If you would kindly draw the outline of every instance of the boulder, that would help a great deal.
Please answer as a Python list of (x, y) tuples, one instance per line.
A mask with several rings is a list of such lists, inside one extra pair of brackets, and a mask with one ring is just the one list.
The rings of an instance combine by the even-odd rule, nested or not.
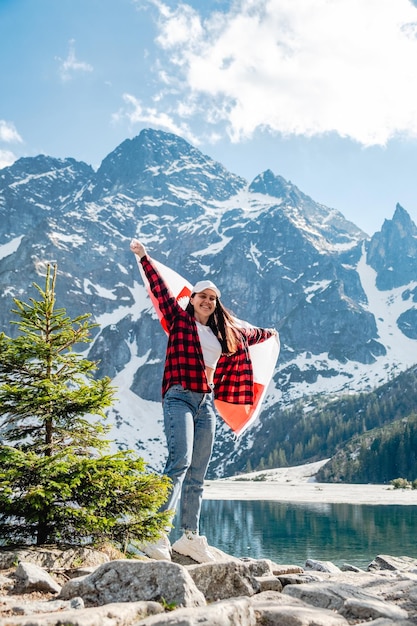
[(39, 591), (55, 593), (59, 593), (61, 590), (61, 586), (44, 570), (40, 567), (32, 563), (24, 562), (20, 562), (15, 571), (15, 575), (17, 582), (16, 586), (21, 593), (28, 593), (34, 591)]
[(318, 583), (295, 585), (289, 585), (284, 588), (283, 593), (295, 597), (312, 606), (335, 611), (342, 615), (348, 619), (357, 619), (362, 617), (363, 621), (378, 617), (386, 617), (390, 619), (407, 619), (408, 613), (404, 610), (396, 605), (362, 590), (360, 586), (356, 586), (344, 583), (324, 582)]
[(93, 573), (86, 576), (70, 580), (62, 588), (59, 598), (66, 599), (81, 595), (87, 606), (97, 606), (117, 602), (157, 601), (176, 606), (193, 607), (205, 605), (205, 598), (185, 568), (177, 564), (165, 561), (157, 561), (115, 560), (100, 566)]
[(242, 562), (231, 561), (200, 564), (188, 567), (188, 571), (196, 586), (203, 594), (207, 602), (212, 602), (223, 599), (241, 596), (252, 596), (260, 590), (260, 585), (256, 578), (252, 575), (248, 566)]

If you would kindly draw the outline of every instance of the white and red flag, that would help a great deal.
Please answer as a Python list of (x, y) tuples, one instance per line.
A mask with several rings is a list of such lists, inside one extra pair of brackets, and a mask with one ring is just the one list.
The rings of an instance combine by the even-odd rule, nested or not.
[[(219, 400), (215, 400), (216, 409), (221, 417), (236, 435), (241, 435), (248, 427), (252, 425), (260, 413), (262, 402), (266, 394), (267, 389), (273, 375), (280, 349), (279, 337), (278, 334), (262, 342), (248, 347), (253, 368), (254, 402), (250, 405), (234, 404)], [(160, 274), (182, 308), (186, 309), (191, 293), (192, 285), (178, 273), (159, 262), (152, 259)], [(149, 288), (149, 284), (142, 268), (140, 261), (137, 258), (139, 268), (146, 288), (162, 326), (167, 333), (167, 327), (157, 301)], [(243, 327), (253, 326), (247, 322), (237, 319), (237, 324)]]

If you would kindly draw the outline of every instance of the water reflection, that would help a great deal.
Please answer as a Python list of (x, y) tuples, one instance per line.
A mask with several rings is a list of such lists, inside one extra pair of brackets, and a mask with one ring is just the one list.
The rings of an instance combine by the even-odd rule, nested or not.
[(417, 557), (417, 550), (415, 538), (417, 515), (417, 506), (379, 506), (340, 504), (292, 504), (269, 501), (226, 501), (204, 500), (201, 519), (201, 532), (207, 536), (209, 543), (232, 555), (240, 557), (269, 558), (279, 563), (294, 564), (304, 566), (306, 559), (329, 560), (340, 566), (343, 562), (365, 568), (378, 554)]

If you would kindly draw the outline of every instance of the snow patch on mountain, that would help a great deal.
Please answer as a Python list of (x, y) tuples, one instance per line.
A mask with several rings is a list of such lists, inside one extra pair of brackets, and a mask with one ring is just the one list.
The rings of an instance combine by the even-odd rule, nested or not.
[(139, 358), (135, 353), (135, 346), (131, 343), (130, 348), (132, 357), (127, 366), (111, 381), (116, 390), (116, 400), (108, 413), (108, 422), (111, 426), (109, 437), (112, 442), (112, 449), (115, 451), (119, 449), (133, 449), (142, 456), (149, 466), (156, 471), (162, 471), (165, 462), (166, 452), (165, 438), (163, 426), (162, 406), (160, 402), (147, 401), (139, 397), (131, 391), (133, 378), (137, 370), (146, 364), (149, 352)]
[(16, 237), (4, 244), (0, 245), (0, 259), (6, 258), (7, 257), (13, 254), (19, 247), (21, 242), (24, 237), (25, 236), (21, 235), (17, 237)]
[[(376, 279), (377, 273), (366, 262), (366, 255), (364, 251), (357, 268), (368, 302), (367, 309), (375, 316), (379, 337), (387, 351), (387, 355), (383, 357), (384, 368), (389, 370), (391, 375), (398, 368), (400, 372), (416, 363), (416, 341), (405, 336), (398, 327), (397, 321), (400, 315), (410, 308), (410, 303), (403, 296), (406, 287), (400, 287), (385, 291), (378, 290), (376, 286)], [(407, 289), (412, 290), (417, 287), (417, 281), (407, 284)]]
[[(139, 319), (143, 311), (150, 310), (156, 319), (156, 313), (153, 312), (153, 307), (148, 296), (145, 286), (135, 281), (133, 288), (130, 289), (133, 299), (133, 304), (118, 307), (109, 313), (104, 313), (95, 317), (95, 321), (100, 327), (104, 328), (113, 325), (115, 325), (127, 316), (131, 316), (133, 321)], [(108, 291), (97, 285), (90, 283), (91, 287), (99, 293), (108, 293)]]

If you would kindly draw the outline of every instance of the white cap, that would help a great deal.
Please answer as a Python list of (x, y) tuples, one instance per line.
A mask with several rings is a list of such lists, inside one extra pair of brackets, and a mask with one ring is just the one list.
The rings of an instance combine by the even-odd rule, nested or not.
[(199, 293), (207, 289), (209, 289), (215, 292), (217, 297), (219, 298), (221, 297), (221, 293), (220, 291), (212, 281), (208, 280), (203, 280), (198, 282), (197, 282), (192, 289), (192, 293)]

